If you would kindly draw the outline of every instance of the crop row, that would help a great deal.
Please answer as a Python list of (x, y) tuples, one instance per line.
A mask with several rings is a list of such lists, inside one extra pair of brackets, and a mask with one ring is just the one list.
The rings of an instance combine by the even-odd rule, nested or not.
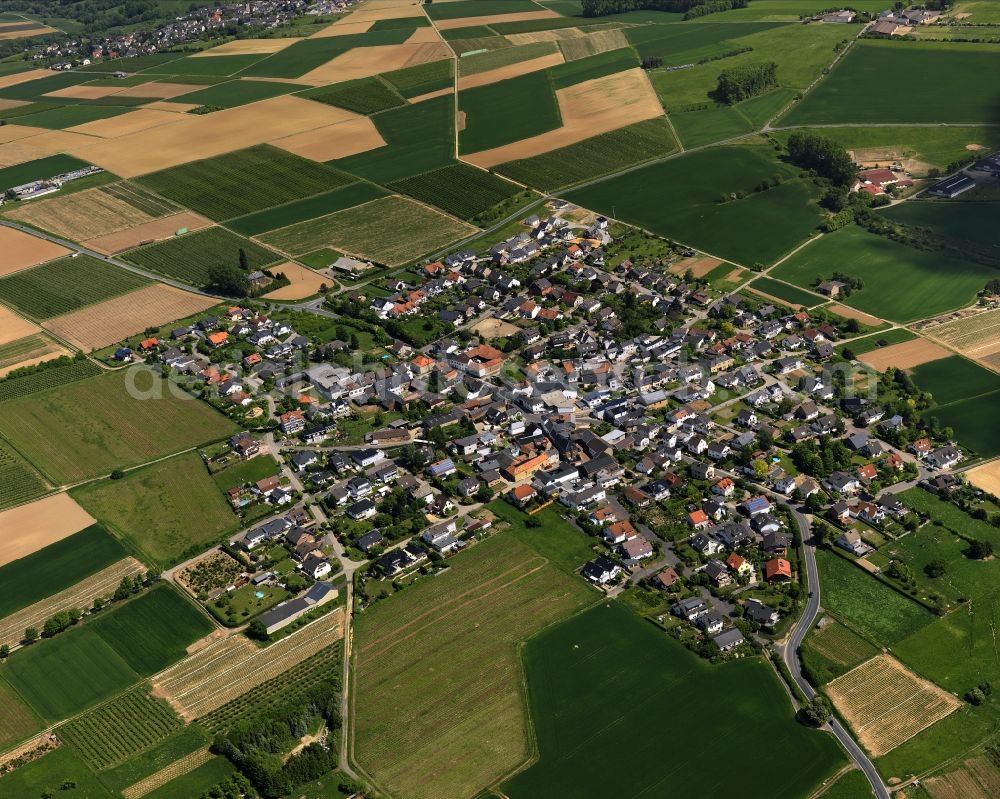
[(343, 108), (361, 114), (370, 114), (404, 105), (402, 98), (384, 82), (376, 77), (352, 83), (330, 86), (317, 93), (308, 94), (309, 99)]
[(96, 771), (104, 770), (163, 740), (181, 726), (181, 721), (167, 703), (148, 694), (145, 688), (140, 688), (121, 695), (112, 701), (69, 722), (58, 731)]
[(9, 378), (0, 381), (0, 403), (23, 397), (42, 391), (64, 385), (91, 377), (100, 373), (101, 369), (91, 361), (83, 360), (77, 360), (58, 366), (52, 366), (33, 374)]
[(488, 172), (463, 163), (459, 163), (389, 184), (392, 189), (438, 207), (455, 216), (469, 220), (518, 193), (521, 187)]
[(141, 211), (153, 217), (162, 217), (182, 210), (179, 205), (157, 196), (137, 185), (126, 181), (122, 181), (102, 187), (101, 191), (124, 202)]

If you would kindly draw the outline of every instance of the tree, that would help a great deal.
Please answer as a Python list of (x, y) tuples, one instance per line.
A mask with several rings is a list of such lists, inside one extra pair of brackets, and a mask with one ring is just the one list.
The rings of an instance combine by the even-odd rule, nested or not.
[(37, 641), (39, 637), (39, 631), (34, 627), (27, 627), (24, 632), (24, 640), (29, 643)]
[(269, 635), (264, 625), (259, 619), (254, 619), (248, 626), (246, 632), (247, 637), (255, 640), (264, 641), (269, 640)]
[(716, 101), (732, 105), (742, 101), (762, 94), (777, 85), (776, 68), (776, 63), (771, 61), (762, 63), (747, 64), (725, 70), (719, 75), (717, 87), (711, 95)]
[(788, 150), (791, 161), (801, 167), (814, 170), (819, 175), (828, 179), (835, 185), (848, 187), (856, 180), (857, 168), (853, 161), (841, 145), (835, 141), (816, 134), (797, 132), (788, 137)]
[(239, 268), (243, 271), (246, 272), (250, 271), (250, 266), (248, 257), (245, 248), (239, 248), (238, 261)]
[(126, 575), (121, 580), (112, 597), (116, 600), (121, 600), (127, 598), (132, 593), (133, 587), (132, 579)]
[(821, 695), (817, 694), (811, 701), (800, 710), (800, 716), (803, 721), (811, 726), (819, 727), (826, 723), (831, 715), (831, 709), (828, 700)]
[(991, 542), (984, 540), (973, 539), (970, 543), (967, 553), (971, 559), (979, 560), (983, 560), (993, 555), (993, 546)]
[(124, 476), (124, 472), (120, 469), (114, 469), (110, 474), (110, 479), (115, 480), (121, 480)]
[(0, 647), (0, 660), (4, 660), (9, 656), (10, 652), (10, 648), (8, 644), (2, 644)]
[(944, 575), (947, 571), (947, 565), (945, 561), (940, 559), (936, 559), (926, 564), (923, 569), (926, 575), (931, 578), (938, 578)]
[(224, 264), (215, 264), (209, 268), (208, 275), (207, 288), (213, 289), (225, 295), (240, 297), (246, 296), (249, 292), (250, 285), (246, 274), (236, 266)]

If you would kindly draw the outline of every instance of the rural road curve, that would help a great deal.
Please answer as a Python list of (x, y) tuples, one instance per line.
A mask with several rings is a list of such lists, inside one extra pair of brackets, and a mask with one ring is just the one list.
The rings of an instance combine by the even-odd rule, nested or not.
[[(808, 631), (812, 628), (820, 606), (821, 591), (814, 544), (807, 543), (811, 536), (809, 521), (797, 510), (788, 505), (798, 526), (803, 543), (809, 592), (806, 607), (790, 635), (781, 653), (795, 681), (804, 694), (811, 700), (815, 695), (815, 691), (803, 674), (798, 649)], [(830, 729), (850, 756), (868, 779), (877, 799), (889, 799), (890, 794), (873, 764), (851, 735), (835, 718), (831, 718), (829, 725)]]

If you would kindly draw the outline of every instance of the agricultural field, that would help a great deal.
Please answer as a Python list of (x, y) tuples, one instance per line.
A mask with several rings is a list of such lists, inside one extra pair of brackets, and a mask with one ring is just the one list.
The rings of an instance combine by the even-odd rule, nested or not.
[[(52, 493), (42, 498), (0, 512), (0, 519), (7, 534), (0, 541), (0, 565), (5, 565), (26, 557), (49, 545), (59, 541), (94, 524), (95, 520), (70, 498), (66, 492)], [(24, 589), (24, 583), (18, 584), (18, 579), (26, 579), (31, 572), (30, 566), (23, 571), (17, 568), (12, 569), (14, 585)], [(29, 600), (14, 594), (10, 608), (23, 607), (21, 603)], [(27, 593), (29, 599), (32, 595), (29, 589)], [(39, 570), (40, 574), (45, 574), (45, 570)]]
[[(619, 602), (602, 603), (530, 640), (523, 651), (528, 693), (540, 759), (501, 785), (503, 794), (513, 799), (547, 796), (555, 799), (602, 794), (633, 799), (668, 781), (678, 796), (723, 795), (776, 798), (806, 796), (845, 762), (833, 740), (792, 722), (793, 711), (783, 688), (764, 661), (753, 657), (714, 667), (696, 657)], [(706, 739), (722, 734), (745, 742), (727, 752), (727, 768), (705, 773), (702, 756)], [(632, 758), (629, 770), (609, 770), (601, 753), (615, 747), (626, 729)], [(667, 716), (688, 734), (672, 737), (670, 758), (663, 758), (661, 728)], [(643, 703), (629, 700), (639, 693), (645, 697)], [(725, 733), (720, 732), (719, 719), (725, 719)], [(782, 779), (771, 779), (776, 770)]]
[(337, 167), (377, 183), (388, 183), (452, 164), (455, 159), (455, 97), (448, 95), (387, 111), (373, 117), (374, 124), (386, 145), (380, 147), (335, 161)]
[[(15, 186), (38, 180), (50, 178), (56, 175), (85, 167), (89, 165), (86, 161), (64, 154), (58, 154), (0, 168), (0, 186), (5, 187)], [(0, 95), (9, 96), (10, 89), (2, 89)]]
[(803, 287), (811, 287), (817, 279), (829, 280), (834, 271), (862, 279), (864, 286), (839, 301), (880, 318), (898, 322), (908, 322), (946, 312), (970, 304), (995, 273), (993, 269), (963, 258), (915, 248), (851, 225), (821, 237), (798, 252), (771, 272), (772, 276)]
[(58, 735), (74, 747), (88, 765), (97, 771), (104, 771), (159, 743), (181, 727), (181, 720), (165, 701), (150, 696), (145, 685), (119, 696), (58, 728)]
[(471, 220), (516, 195), (521, 191), (520, 187), (490, 173), (462, 163), (453, 165), (389, 184), (390, 189), (437, 207), (460, 219)]
[[(460, 90), (472, 85), (479, 85), (479, 82), (467, 82), (464, 78), (485, 73), (496, 73), (492, 80), (486, 82), (494, 82), (537, 69), (541, 66), (550, 66), (563, 62), (557, 46), (554, 42), (539, 42), (492, 50), (467, 56), (459, 60)], [(514, 70), (503, 69), (514, 65), (523, 65)], [(544, 61), (539, 60), (548, 56), (557, 56)], [(530, 63), (537, 61), (538, 65)]]
[(959, 767), (923, 780), (921, 784), (931, 799), (988, 799), (1000, 793), (1000, 765), (997, 761), (995, 743), (963, 761)]
[(137, 182), (142, 186), (216, 220), (226, 220), (347, 185), (352, 180), (337, 169), (315, 163), (274, 147), (258, 146), (202, 161), (196, 161), (142, 177)]
[(238, 527), (238, 519), (197, 454), (190, 452), (129, 472), (121, 480), (99, 480), (73, 490), (71, 494), (84, 508), (152, 562), (164, 566), (180, 560), (185, 555), (203, 548)]
[[(995, 105), (986, 98), (1000, 93), (1000, 76), (991, 67), (996, 51), (988, 45), (917, 42), (859, 41), (830, 74), (778, 122), (784, 126), (832, 123), (879, 123), (883, 124), (922, 123), (944, 123), (972, 125), (997, 122)], [(920, 93), (899, 92), (887, 94), (876, 103), (866, 102), (860, 88), (873, 80), (893, 84), (903, 79), (921, 86)], [(969, 81), (970, 74), (980, 76), (976, 81)]]
[(935, 234), (950, 239), (965, 240), (984, 247), (992, 247), (1000, 251), (1000, 237), (991, 222), (1000, 216), (1000, 202), (945, 202), (925, 201), (919, 199), (896, 205), (881, 212), (887, 217), (902, 224), (931, 229)]
[[(138, 376), (117, 372), (81, 381), (5, 403), (0, 425), (0, 432), (44, 473), (61, 483), (96, 477), (116, 469), (141, 463), (230, 435), (236, 430), (235, 425), (205, 403), (175, 395), (159, 377), (150, 372)], [(138, 392), (126, 391), (126, 382), (133, 377)]]
[[(182, 772), (178, 774), (176, 770), (171, 770), (160, 777), (169, 780), (159, 787), (143, 795), (143, 799), (187, 799), (187, 797), (199, 796), (211, 790), (235, 771), (235, 767), (225, 757), (213, 755), (205, 749), (204, 761), (191, 769), (192, 761), (179, 766)], [(128, 799), (133, 799), (136, 795), (130, 792)]]
[[(146, 568), (138, 561), (129, 556), (83, 579), (71, 587), (53, 594), (10, 615), (0, 619), (0, 645), (5, 644), (13, 647), (21, 642), (25, 630), (31, 627), (39, 630), (43, 629), (45, 622), (57, 613), (77, 609), (86, 609), (91, 607), (96, 598), (112, 596), (123, 578), (137, 576), (146, 572)], [(40, 581), (45, 570), (33, 576), (33, 583), (45, 592), (48, 587)]]
[(183, 103), (204, 106), (213, 106), (219, 108), (229, 108), (243, 105), (300, 90), (301, 86), (297, 84), (273, 81), (232, 80), (207, 87), (203, 89), (184, 94)]
[[(576, 577), (560, 572), (530, 547), (503, 533), (486, 540), (452, 561), (451, 570), (432, 581), (420, 581), (403, 593), (372, 606), (357, 619), (354, 648), (356, 689), (352, 713), (355, 720), (355, 749), (358, 762), (390, 791), (413, 798), (472, 795), (517, 766), (530, 754), (519, 688), (516, 645), (536, 631), (592, 602), (596, 595)], [(446, 682), (430, 676), (444, 670), (452, 676)]]
[(924, 416), (937, 418), (942, 427), (951, 427), (959, 444), (981, 457), (991, 457), (1000, 453), (1000, 425), (994, 423), (994, 415), (990, 410), (1000, 393), (1000, 379), (997, 375), (960, 356), (951, 356), (915, 367), (912, 374), (917, 386), (933, 395), (935, 405)]
[(501, 16), (507, 14), (519, 14), (525, 12), (534, 12), (542, 9), (531, 0), (456, 0), (456, 2), (438, 5), (427, 9), (428, 15), (434, 21), (483, 16)]
[[(549, 75), (544, 71), (530, 73), (495, 83), (464, 90), (459, 93), (459, 111), (465, 115), (465, 126), (459, 134), (459, 152), (465, 154), (488, 150), (528, 138), (558, 128), (562, 122)], [(530, 108), (532, 113), (512, 114), (511, 108)]]
[(20, 368), (32, 366), (52, 360), (59, 357), (68, 356), (71, 352), (44, 334), (33, 334), (0, 346), (0, 378), (4, 377), (11, 372)]
[[(951, 353), (933, 342), (919, 337), (914, 337), (899, 343), (883, 347), (857, 356), (859, 360), (878, 371), (883, 372), (890, 368), (903, 369), (917, 368), (935, 361), (949, 358)], [(885, 338), (876, 338), (880, 341)]]
[(8, 377), (0, 381), (0, 403), (23, 397), (100, 374), (102, 369), (88, 360), (76, 359), (50, 366), (40, 372), (26, 375)]
[(376, 76), (334, 85), (303, 94), (310, 99), (343, 108), (361, 114), (372, 114), (405, 105), (405, 100), (387, 83)]
[[(742, 38), (779, 27), (776, 23), (764, 22), (729, 23), (708, 21), (695, 25), (650, 25), (625, 28), (626, 37), (639, 54), (640, 58), (655, 57), (662, 58), (665, 67), (694, 63), (701, 59), (730, 53), (744, 46)], [(714, 64), (717, 71), (720, 65)]]
[(811, 682), (816, 685), (822, 685), (864, 661), (874, 656), (878, 650), (874, 645), (835, 620), (827, 618), (823, 626), (811, 632), (802, 644), (801, 654)]
[(1000, 310), (987, 310), (925, 328), (923, 332), (928, 336), (941, 342), (958, 351), (968, 358), (978, 361), (995, 368), (1000, 367)]
[(864, 773), (856, 769), (847, 772), (833, 783), (820, 796), (824, 799), (871, 799), (874, 795), (870, 784)]
[(39, 720), (23, 702), (14, 694), (12, 689), (0, 678), (0, 751), (5, 751), (13, 745), (38, 732), (42, 728)]
[(0, 299), (30, 317), (37, 319), (46, 319), (73, 311), (79, 308), (121, 295), (150, 284), (149, 279), (86, 255), (61, 258), (0, 279)]
[(333, 213), (362, 204), (386, 195), (386, 191), (380, 187), (368, 182), (357, 182), (340, 188), (227, 221), (226, 227), (244, 236), (253, 236)]
[[(563, 199), (664, 236), (681, 241), (736, 264), (771, 263), (810, 236), (821, 217), (813, 202), (815, 187), (794, 178), (796, 172), (774, 158), (773, 151), (761, 146), (731, 146), (701, 151), (638, 169), (590, 187), (568, 192)], [(754, 186), (776, 175), (785, 179), (780, 185), (763, 192), (754, 192)], [(747, 193), (743, 199), (721, 201), (734, 192)]]
[(401, 265), (476, 232), (475, 228), (410, 199), (393, 195), (330, 215), (277, 230), (259, 237), (263, 243), (292, 255), (302, 254), (326, 247), (391, 266)]
[(497, 172), (518, 181), (547, 191), (578, 183), (651, 160), (663, 157), (677, 151), (678, 144), (666, 119), (659, 118), (640, 122), (540, 155), (508, 162), (495, 167)]
[(746, 135), (752, 131), (752, 124), (733, 107), (722, 105), (709, 105), (711, 106), (680, 112), (671, 112), (671, 121), (683, 145), (688, 148), (697, 147)]
[(820, 549), (817, 555), (820, 569), (824, 607), (840, 621), (874, 643), (881, 645), (892, 645), (930, 623), (934, 617), (925, 609), (877, 580), (849, 561), (835, 554)]
[(396, 89), (404, 98), (411, 99), (453, 87), (453, 63), (452, 59), (446, 59), (384, 73), (380, 76)]
[(829, 683), (824, 690), (864, 747), (875, 757), (885, 754), (959, 708), (962, 704), (955, 696), (919, 677), (894, 658), (885, 654), (880, 654)]
[(916, 367), (912, 372), (913, 379), (921, 389), (931, 393), (937, 405), (945, 405), (969, 398), (1000, 391), (1000, 376), (960, 356), (953, 355), (945, 359)]
[(185, 719), (199, 718), (219, 709), (241, 696), (277, 677), (343, 638), (344, 632), (344, 610), (337, 608), (266, 648), (260, 649), (243, 636), (230, 636), (211, 643), (157, 676), (154, 682), (154, 695), (165, 697)]
[(199, 286), (206, 285), (211, 267), (220, 264), (239, 264), (239, 250), (245, 251), (251, 270), (265, 268), (282, 260), (277, 254), (223, 228), (217, 227), (191, 233), (162, 242), (137, 248), (124, 254), (122, 258), (150, 270)]
[[(41, 475), (4, 441), (0, 440), (0, 509), (10, 507), (37, 498), (47, 492), (48, 487)], [(0, 382), (0, 392), (5, 387)]]
[(7, 799), (35, 799), (47, 793), (55, 794), (65, 782), (72, 782), (75, 786), (72, 793), (73, 799), (116, 799), (101, 783), (97, 777), (68, 746), (62, 746), (42, 757), (29, 763), (0, 778), (0, 793)]
[(822, 296), (806, 291), (778, 280), (764, 277), (754, 280), (746, 287), (754, 292), (779, 301), (786, 304), (795, 309), (802, 308), (811, 308), (826, 301)]
[(862, 337), (853, 340), (846, 344), (836, 347), (838, 353), (842, 354), (846, 351), (858, 356), (897, 344), (914, 340), (917, 336), (904, 328), (896, 328)]
[(197, 752), (205, 753), (208, 735), (199, 726), (189, 725), (181, 728), (159, 743), (132, 757), (119, 766), (114, 766), (101, 773), (101, 781), (113, 792), (137, 797), (168, 781), (169, 774), (183, 770), (183, 765), (175, 765)]
[(3, 226), (0, 230), (0, 244), (3, 248), (5, 255), (3, 263), (0, 267), (0, 276), (16, 273), (37, 265), (60, 257), (69, 253), (68, 249), (54, 243), (22, 231)]

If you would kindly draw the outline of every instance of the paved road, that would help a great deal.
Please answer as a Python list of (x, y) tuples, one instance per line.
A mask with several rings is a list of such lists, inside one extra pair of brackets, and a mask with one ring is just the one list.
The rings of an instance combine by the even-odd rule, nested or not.
[[(809, 523), (805, 516), (795, 509), (790, 507), (802, 537), (809, 591), (806, 607), (783, 648), (781, 654), (795, 681), (806, 696), (811, 700), (815, 695), (815, 691), (803, 674), (798, 649), (807, 633), (812, 627), (820, 607), (821, 591), (814, 545), (808, 541), (811, 537)], [(832, 718), (829, 723), (829, 728), (868, 779), (878, 799), (889, 799), (890, 795), (875, 767), (850, 734), (836, 719)]]

